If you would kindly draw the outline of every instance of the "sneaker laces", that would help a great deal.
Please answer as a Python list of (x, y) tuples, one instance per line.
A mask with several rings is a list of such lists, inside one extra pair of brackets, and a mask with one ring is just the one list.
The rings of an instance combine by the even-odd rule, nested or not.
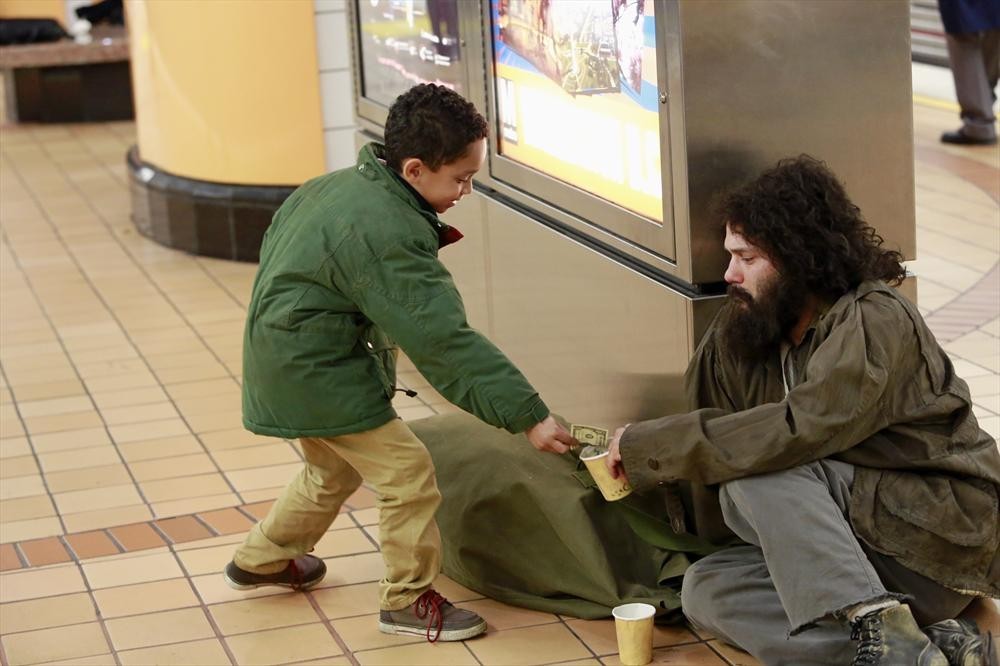
[(877, 666), (881, 663), (882, 645), (883, 641), (881, 627), (881, 620), (876, 612), (856, 619), (852, 625), (851, 640), (860, 641), (857, 652), (851, 663), (852, 666)]
[[(426, 635), (428, 642), (433, 643), (437, 641), (443, 626), (443, 617), (441, 609), (442, 605), (448, 603), (444, 597), (433, 589), (429, 589), (416, 600), (414, 608), (416, 617), (420, 619), (427, 619), (427, 626)], [(431, 630), (432, 626), (436, 629), (433, 638), (431, 636)]]

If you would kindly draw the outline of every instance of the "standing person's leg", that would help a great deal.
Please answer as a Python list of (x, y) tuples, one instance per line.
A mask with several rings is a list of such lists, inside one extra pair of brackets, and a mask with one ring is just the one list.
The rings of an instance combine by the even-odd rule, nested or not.
[(475, 613), (457, 608), (432, 589), (432, 583), (440, 571), (441, 546), (439, 533), (434, 517), (441, 500), (430, 455), (424, 445), (401, 420), (396, 419), (373, 431), (334, 438), (330, 443), (338, 454), (351, 464), (376, 491), (379, 511), (379, 539), (387, 573), (379, 585), (380, 630), (384, 632), (425, 635), (431, 640), (462, 640), (482, 633), (486, 628), (486, 622)]
[[(305, 460), (304, 468), (286, 487), (265, 518), (254, 526), (234, 555), (234, 559), (226, 573), (227, 582), (238, 590), (265, 584), (285, 584), (297, 587), (307, 587), (322, 580), (325, 566), (320, 559), (306, 555), (326, 532), (345, 501), (361, 484), (361, 478), (357, 471), (334, 451), (329, 440), (318, 438), (300, 438), (300, 442)], [(297, 565), (285, 574), (290, 561)]]
[(996, 36), (989, 32), (981, 33), (946, 34), (946, 39), (957, 98), (961, 108), (962, 128), (955, 132), (945, 132), (940, 139), (947, 143), (987, 143), (996, 141), (995, 115), (993, 111), (994, 92), (990, 80), (995, 86), (996, 78), (990, 76), (990, 70), (996, 70), (996, 63), (988, 61), (991, 56), (996, 61), (997, 52), (993, 45)]

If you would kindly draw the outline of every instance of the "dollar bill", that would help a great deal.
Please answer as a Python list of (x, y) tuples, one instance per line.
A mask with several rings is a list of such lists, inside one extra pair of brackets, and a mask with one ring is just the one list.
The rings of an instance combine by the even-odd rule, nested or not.
[(583, 446), (594, 446), (600, 448), (607, 448), (609, 440), (608, 434), (608, 430), (598, 427), (583, 425), (571, 425), (571, 435)]

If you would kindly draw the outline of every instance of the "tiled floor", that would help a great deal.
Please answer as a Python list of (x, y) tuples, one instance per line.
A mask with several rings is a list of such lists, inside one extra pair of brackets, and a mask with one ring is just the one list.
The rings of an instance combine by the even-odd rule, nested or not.
[[(372, 531), (376, 521), (373, 493), (362, 487), (317, 549), (332, 571), (322, 586), (306, 594), (262, 590), (240, 594), (225, 587), (219, 573), (237, 541), (298, 467), (301, 456), (292, 442), (249, 434), (240, 428), (238, 379), (242, 323), (255, 266), (193, 257), (160, 247), (138, 236), (130, 223), (124, 153), (135, 137), (132, 124), (3, 127), (0, 138), (0, 542), (0, 660), (4, 664), (263, 664), (267, 663), (400, 664), (618, 663), (612, 622), (584, 621), (500, 605), (442, 578), (437, 585), (452, 600), (483, 613), (491, 625), (487, 636), (464, 643), (428, 645), (420, 639), (381, 635), (376, 629), (374, 587), (383, 570)], [(923, 100), (914, 106), (917, 191), (919, 304), (973, 390), (977, 418), (995, 438), (1000, 432), (1000, 157), (996, 149), (949, 148), (936, 142), (938, 133), (955, 125), (955, 112), (945, 104)], [(656, 662), (676, 664), (748, 664), (752, 659), (682, 627), (657, 629)], [(402, 398), (400, 413), (410, 420), (441, 410), (444, 401), (423, 387), (420, 399)], [(401, 373), (403, 382), (420, 389), (425, 384), (411, 368)]]

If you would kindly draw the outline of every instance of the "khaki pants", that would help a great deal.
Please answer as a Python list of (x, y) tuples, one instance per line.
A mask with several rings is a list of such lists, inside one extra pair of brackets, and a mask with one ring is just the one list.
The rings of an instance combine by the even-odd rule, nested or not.
[(436, 482), (432, 460), (424, 445), (401, 420), (395, 419), (373, 430), (327, 438), (299, 438), (306, 462), (302, 471), (290, 482), (264, 519), (253, 527), (233, 559), (240, 569), (261, 574), (275, 573), (284, 569), (288, 561), (310, 551), (324, 535), (337, 515), (343, 502), (366, 480), (377, 493), (381, 549), (387, 573), (380, 583), (380, 609), (399, 610), (413, 603), (417, 597), (429, 588), (440, 570), (440, 536), (434, 517), (441, 500)]

